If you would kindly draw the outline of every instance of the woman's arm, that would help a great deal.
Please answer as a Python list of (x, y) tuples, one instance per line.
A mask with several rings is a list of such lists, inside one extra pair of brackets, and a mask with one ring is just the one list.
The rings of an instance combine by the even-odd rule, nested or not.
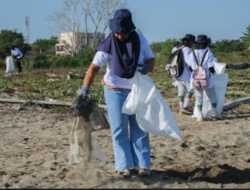
[(83, 81), (83, 85), (86, 86), (90, 87), (93, 83), (96, 75), (99, 71), (101, 67), (98, 66), (93, 63), (92, 62), (88, 69)]

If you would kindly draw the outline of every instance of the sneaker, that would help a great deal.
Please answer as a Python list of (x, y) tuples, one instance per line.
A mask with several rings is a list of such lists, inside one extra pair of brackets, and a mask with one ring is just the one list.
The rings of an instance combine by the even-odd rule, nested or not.
[(199, 122), (203, 121), (203, 117), (197, 117), (197, 121)]
[(199, 112), (197, 115), (197, 121), (200, 121), (198, 122), (203, 121), (203, 117), (202, 113)]
[(181, 108), (179, 112), (179, 113), (184, 114), (191, 115), (193, 113), (191, 112), (186, 108)]

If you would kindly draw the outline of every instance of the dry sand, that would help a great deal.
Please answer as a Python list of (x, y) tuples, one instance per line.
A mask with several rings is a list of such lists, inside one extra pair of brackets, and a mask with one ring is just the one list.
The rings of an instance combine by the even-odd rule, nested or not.
[(228, 188), (237, 189), (241, 188), (250, 189), (250, 122), (249, 105), (246, 105), (246, 112), (233, 111), (223, 112), (224, 120), (220, 121), (215, 120), (211, 121), (197, 122), (191, 116), (183, 115), (174, 112), (183, 137), (182, 141), (175, 139), (170, 139), (150, 134), (151, 146), (151, 162), (152, 176), (145, 178), (141, 178), (137, 176), (135, 171), (132, 172), (132, 177), (127, 180), (115, 173), (110, 131), (107, 129), (93, 132), (99, 145), (108, 158), (108, 163), (103, 166), (99, 166), (99, 160), (94, 160), (89, 164), (84, 163), (68, 165), (69, 137), (73, 122), (73, 118), (71, 114), (62, 114), (50, 113), (48, 109), (42, 107), (37, 105), (25, 105), (21, 111), (13, 111), (14, 104), (0, 102), (0, 188), (193, 188)]

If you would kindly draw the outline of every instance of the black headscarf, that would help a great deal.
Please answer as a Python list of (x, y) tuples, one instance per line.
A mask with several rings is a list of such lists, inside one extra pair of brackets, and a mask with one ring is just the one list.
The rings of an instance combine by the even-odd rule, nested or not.
[(110, 70), (118, 76), (122, 78), (131, 78), (134, 76), (138, 62), (140, 50), (140, 42), (138, 34), (134, 31), (130, 33), (129, 37), (126, 41), (122, 42), (118, 40), (115, 36), (113, 32), (109, 34), (109, 36), (97, 47), (96, 51), (102, 51), (107, 53), (111, 55), (111, 63), (109, 66)]

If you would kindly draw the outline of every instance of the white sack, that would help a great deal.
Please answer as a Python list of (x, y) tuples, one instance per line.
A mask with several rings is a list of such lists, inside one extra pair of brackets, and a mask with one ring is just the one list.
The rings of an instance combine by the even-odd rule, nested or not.
[[(218, 74), (211, 77), (214, 77), (214, 86), (217, 98), (217, 105), (216, 109), (217, 113), (222, 113), (225, 97), (227, 87), (228, 79), (228, 74), (226, 73), (222, 74)], [(207, 95), (204, 90), (203, 101), (202, 113), (205, 119), (206, 118), (210, 118), (214, 112), (213, 109), (212, 105)], [(193, 117), (197, 117), (197, 113), (198, 111), (197, 104), (196, 106), (195, 104)]]
[(6, 73), (8, 73), (15, 72), (15, 68), (12, 56), (7, 56), (6, 59)]
[[(224, 74), (226, 68), (226, 64), (224, 63), (218, 63), (216, 60), (214, 63), (214, 68), (217, 74), (211, 77), (214, 77), (214, 86), (217, 98), (217, 106), (216, 111), (219, 111), (216, 113), (221, 113), (223, 109), (224, 102), (225, 96), (226, 91), (228, 82), (228, 73)], [(212, 105), (206, 93), (204, 92), (203, 102), (202, 113), (205, 118), (210, 118), (214, 112)], [(198, 104), (195, 104), (193, 116), (191, 117), (197, 117), (198, 110), (197, 105)]]
[(136, 118), (139, 126), (143, 131), (170, 138), (176, 138), (181, 140), (181, 135), (176, 121), (174, 115), (169, 107), (167, 103), (159, 92), (156, 88), (153, 82), (149, 76), (140, 74), (139, 72), (136, 72), (135, 77), (135, 81), (132, 87), (132, 89), (125, 102), (124, 103), (122, 110), (123, 113), (133, 115), (131, 114), (136, 114)]
[(214, 62), (214, 68), (217, 74), (221, 74), (224, 73), (226, 66), (226, 65), (227, 64), (223, 63)]

